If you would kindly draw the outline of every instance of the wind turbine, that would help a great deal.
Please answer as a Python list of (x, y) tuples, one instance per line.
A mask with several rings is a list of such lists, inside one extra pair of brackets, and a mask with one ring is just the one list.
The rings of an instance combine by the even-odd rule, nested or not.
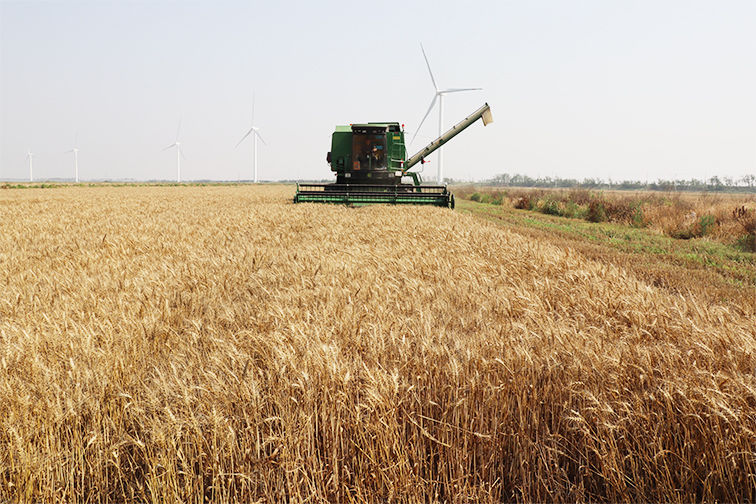
[(254, 152), (253, 163), (254, 183), (258, 183), (257, 166), (257, 140), (258, 138), (262, 141), (264, 145), (267, 145), (262, 138), (258, 132), (259, 128), (254, 126), (254, 94), (253, 96), (252, 119), (252, 125), (250, 129), (242, 138), (237, 144), (235, 148), (239, 146), (245, 138), (254, 132)]
[[(439, 137), (444, 133), (443, 128), (443, 98), (446, 94), (456, 92), (477, 90), (481, 90), (483, 88), (461, 88), (439, 89), (433, 76), (427, 57), (421, 43), (421, 48), (436, 92), (429, 108), (418, 127), (412, 140), (414, 142), (414, 138), (435, 104), (437, 99), (439, 103)], [(438, 148), (438, 168), (437, 183), (441, 184), (443, 179), (442, 156), (442, 151), (443, 147)]]
[(27, 149), (28, 155), (27, 154), (27, 158), (29, 161), (29, 170), (30, 182), (33, 182), (33, 175), (32, 158), (33, 154), (31, 153), (29, 149)]
[(186, 160), (185, 156), (181, 153), (180, 148), (180, 142), (178, 141), (179, 137), (180, 130), (181, 120), (180, 120), (177, 132), (176, 141), (161, 151), (164, 151), (175, 146), (177, 149), (177, 181), (179, 184), (181, 180), (180, 163), (180, 159), (182, 156)]
[(74, 153), (75, 159), (75, 182), (77, 183), (79, 182), (78, 167), (78, 150), (76, 147), (76, 145), (78, 137), (78, 131), (75, 138), (74, 147), (73, 149), (64, 153)]

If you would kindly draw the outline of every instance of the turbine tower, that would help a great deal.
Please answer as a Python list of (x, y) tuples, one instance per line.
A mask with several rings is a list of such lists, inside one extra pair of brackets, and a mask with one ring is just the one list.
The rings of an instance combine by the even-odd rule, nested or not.
[(262, 141), (264, 145), (267, 145), (262, 138), (258, 132), (259, 128), (254, 126), (254, 95), (253, 95), (252, 118), (252, 125), (250, 129), (242, 138), (237, 144), (235, 148), (239, 146), (245, 138), (254, 132), (254, 142), (253, 146), (254, 150), (253, 159), (253, 165), (254, 183), (258, 183), (257, 160), (257, 140), (258, 138)]
[(33, 154), (30, 151), (30, 149), (27, 149), (28, 155), (27, 154), (27, 158), (29, 161), (29, 172), (30, 182), (33, 182), (33, 175), (32, 158)]
[(177, 132), (176, 141), (161, 151), (164, 151), (175, 146), (177, 149), (177, 183), (181, 183), (180, 160), (183, 156), (186, 161), (186, 159), (183, 155), (180, 150), (180, 142), (178, 141), (180, 132), (181, 120), (180, 120)]
[[(439, 89), (432, 74), (431, 68), (421, 43), (421, 49), (427, 65), (434, 88), (436, 92), (429, 108), (422, 120), (415, 133), (415, 136), (432, 109), (438, 98), (439, 106), (439, 138), (444, 133), (443, 128), (443, 98), (446, 94), (456, 92), (477, 90), (481, 90), (483, 88), (461, 88)], [(443, 147), (438, 148), (438, 166), (437, 183), (441, 184), (443, 180), (443, 176), (442, 153)]]
[(74, 147), (72, 150), (68, 151), (67, 150), (64, 154), (70, 153), (74, 153), (75, 159), (75, 182), (79, 184), (78, 162), (78, 150), (76, 147), (76, 145), (78, 137), (78, 131), (75, 138)]

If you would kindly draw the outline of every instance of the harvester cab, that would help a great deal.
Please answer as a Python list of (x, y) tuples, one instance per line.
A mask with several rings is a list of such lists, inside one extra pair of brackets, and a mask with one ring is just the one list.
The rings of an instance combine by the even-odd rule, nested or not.
[(398, 123), (370, 123), (366, 124), (355, 124), (348, 126), (338, 126), (332, 136), (332, 147), (326, 158), (337, 177), (336, 184), (368, 184), (395, 185), (400, 183), (402, 166), (405, 159), (404, 133)]
[[(420, 174), (409, 170), (459, 133), (482, 117), (485, 126), (492, 121), (490, 107), (486, 104), (411, 157), (407, 158), (404, 131), (397, 122), (356, 124), (346, 126), (337, 126), (332, 136), (332, 145), (326, 159), (336, 176), (336, 184), (298, 184), (294, 203), (306, 202), (335, 203), (354, 205), (363, 205), (376, 203), (433, 205), (454, 208), (454, 197), (445, 185), (423, 185)], [(403, 183), (402, 178), (412, 178), (412, 183)]]

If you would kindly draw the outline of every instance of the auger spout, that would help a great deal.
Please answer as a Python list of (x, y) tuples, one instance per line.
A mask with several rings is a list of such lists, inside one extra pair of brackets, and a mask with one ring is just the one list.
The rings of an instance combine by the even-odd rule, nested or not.
[(407, 174), (406, 172), (415, 165), (422, 161), (428, 156), (479, 119), (483, 119), (484, 127), (493, 121), (490, 106), (486, 103), (472, 114), (454, 126), (438, 138), (429, 144), (416, 154), (405, 161), (403, 168), (403, 174)]

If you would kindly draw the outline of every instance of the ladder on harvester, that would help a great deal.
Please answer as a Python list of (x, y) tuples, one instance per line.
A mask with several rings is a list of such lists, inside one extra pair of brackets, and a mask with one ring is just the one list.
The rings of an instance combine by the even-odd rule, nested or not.
[[(404, 170), (404, 163), (406, 156), (406, 146), (403, 140), (403, 135), (400, 140), (395, 140), (392, 144), (392, 150), (390, 160), (389, 169)], [(416, 187), (421, 185), (422, 181), (419, 173), (415, 172), (409, 172), (404, 176), (410, 176), (413, 180), (413, 184), (416, 186), (415, 191), (420, 193), (420, 189)]]
[(402, 165), (406, 157), (406, 148), (403, 139), (398, 140), (393, 140), (392, 147), (390, 157), (389, 169), (396, 169), (400, 170), (404, 167)]

